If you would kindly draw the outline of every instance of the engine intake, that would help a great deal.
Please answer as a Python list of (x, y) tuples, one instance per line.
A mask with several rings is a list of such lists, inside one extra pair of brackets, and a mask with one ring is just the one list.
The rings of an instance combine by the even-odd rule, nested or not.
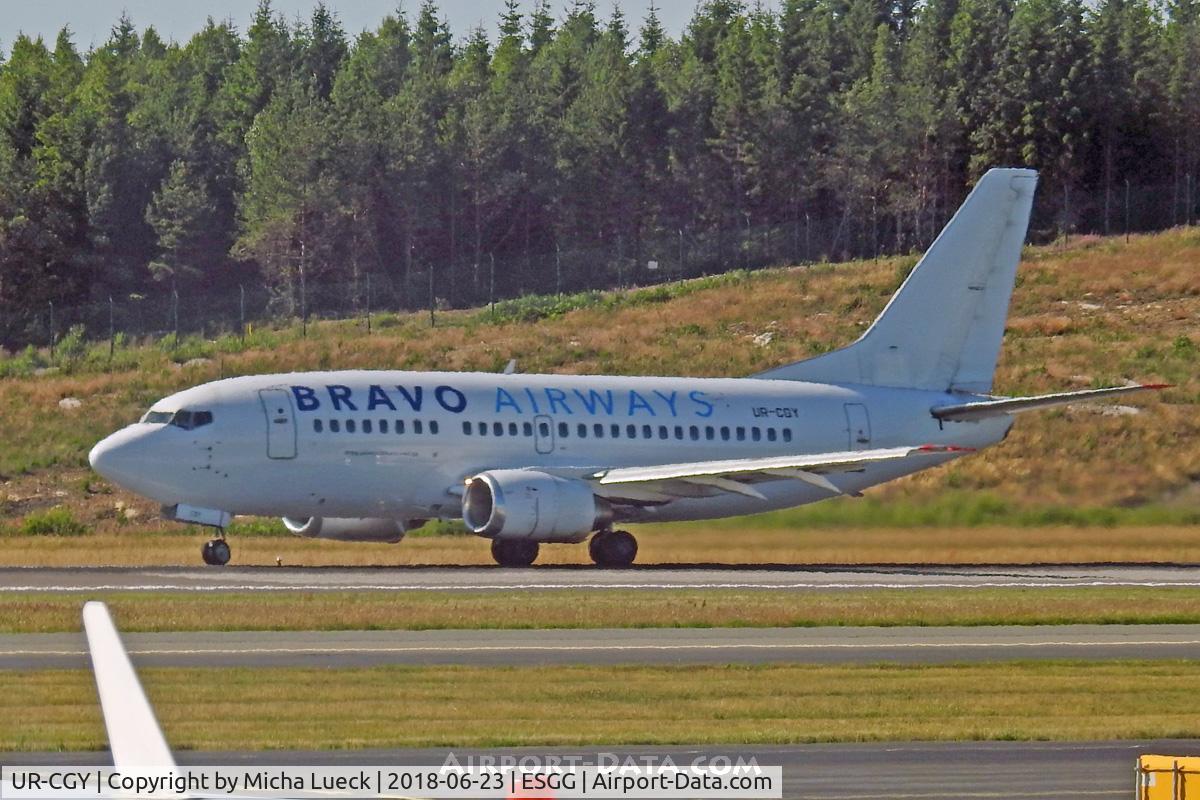
[(491, 538), (523, 538), (543, 542), (581, 542), (591, 532), (608, 525), (612, 518), (612, 508), (604, 499), (597, 497), (586, 482), (529, 470), (496, 470), (479, 474), (467, 480), (462, 509), (464, 522), (474, 534)]
[(286, 528), (293, 534), (304, 537), (333, 540), (398, 543), (405, 536), (406, 525), (400, 520), (383, 518), (325, 518), (321, 517), (295, 518), (284, 517), (282, 520)]

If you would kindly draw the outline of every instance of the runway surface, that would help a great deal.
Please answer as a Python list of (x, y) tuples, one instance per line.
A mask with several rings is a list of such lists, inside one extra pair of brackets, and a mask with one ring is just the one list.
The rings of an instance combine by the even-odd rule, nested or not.
[[(710, 763), (719, 757), (754, 759), (762, 766), (783, 766), (785, 798), (823, 798), (827, 800), (879, 800), (901, 798), (928, 800), (983, 798), (990, 800), (1030, 800), (1034, 798), (1127, 798), (1133, 795), (1134, 768), (1139, 753), (1184, 755), (1200, 753), (1200, 740), (1059, 743), (983, 742), (836, 744), (748, 747), (620, 747), (596, 749), (562, 748), (534, 748), (452, 751), (460, 764), (481, 756), (502, 759), (578, 759), (583, 763), (646, 763), (647, 758), (659, 763), (668, 755), (674, 764)], [(315, 752), (279, 751), (252, 753), (179, 752), (179, 762), (190, 765), (440, 765), (446, 762), (446, 749)], [(0, 753), (0, 764), (38, 765), (43, 764), (84, 765), (109, 763), (107, 753)]]
[(935, 588), (1035, 588), (1117, 586), (1144, 587), (1200, 587), (1200, 566), (1174, 565), (896, 566), (645, 566), (624, 570), (604, 570), (591, 567), (546, 567), (519, 569), (483, 567), (291, 568), (263, 567), (210, 568), (0, 568), (0, 592), (85, 594), (111, 591), (180, 592), (375, 591), (425, 590), (430, 591), (533, 591), (563, 589), (712, 589), (811, 590)]
[[(552, 664), (840, 663), (968, 663), (1038, 659), (1079, 659), (1083, 660), (1200, 658), (1200, 625), (1069, 625), (1065, 626), (749, 628), (362, 631), (312, 631), (127, 633), (122, 636), (137, 666), (304, 666), (359, 667), (395, 664), (545, 665)], [(0, 669), (86, 668), (88, 664), (82, 634), (0, 634)]]

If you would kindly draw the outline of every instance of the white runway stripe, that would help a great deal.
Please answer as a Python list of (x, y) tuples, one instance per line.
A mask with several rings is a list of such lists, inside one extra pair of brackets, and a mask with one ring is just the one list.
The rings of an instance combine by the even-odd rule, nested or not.
[[(129, 654), (138, 656), (268, 655), (339, 654), (367, 654), (513, 652), (692, 651), (753, 650), (875, 650), (972, 648), (1001, 649), (1054, 647), (1113, 647), (1192, 646), (1200, 645), (1200, 640), (1164, 640), (965, 642), (958, 641), (938, 642), (850, 643), (752, 643), (694, 644), (550, 645), (435, 645), (407, 646), (297, 647), (153, 649), (131, 649)], [(0, 650), (0, 656), (84, 656), (86, 650), (35, 650)]]
[(36, 585), (0, 586), (0, 592), (39, 593), (149, 592), (272, 592), (295, 591), (424, 591), (439, 592), (468, 591), (602, 589), (636, 590), (687, 589), (705, 590), (720, 589), (858, 589), (1019, 588), (1084, 588), (1107, 587), (1168, 588), (1200, 588), (1200, 581), (1149, 581), (1063, 578), (1059, 580), (1030, 580), (951, 582), (788, 582), (770, 583), (748, 582), (684, 583), (514, 583), (438, 585), (424, 584), (286, 584), (274, 585), (252, 584), (156, 584)]

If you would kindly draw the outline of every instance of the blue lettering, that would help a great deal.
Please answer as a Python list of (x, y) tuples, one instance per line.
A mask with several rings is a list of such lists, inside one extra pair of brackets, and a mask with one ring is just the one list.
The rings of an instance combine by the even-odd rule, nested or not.
[(677, 399), (677, 392), (673, 390), (669, 395), (664, 394), (658, 390), (654, 390), (654, 394), (666, 402), (670, 410), (672, 418), (678, 416), (676, 405)]
[(358, 410), (351, 399), (352, 390), (348, 387), (343, 385), (331, 385), (326, 387), (335, 411), (343, 410), (343, 403), (348, 410), (354, 411)]
[(589, 388), (587, 396), (577, 389), (572, 391), (580, 400), (587, 410), (588, 414), (592, 415), (596, 414), (597, 407), (603, 408), (606, 414), (611, 416), (613, 412), (613, 396), (611, 390), (606, 390), (603, 395), (595, 390)]
[(705, 392), (696, 390), (689, 393), (689, 398), (699, 406), (702, 406), (702, 409), (696, 411), (696, 415), (703, 418), (711, 417), (714, 411), (714, 407), (713, 403), (705, 399)]
[(499, 413), (502, 408), (509, 407), (519, 414), (523, 413), (521, 408), (511, 394), (503, 388), (497, 387), (497, 391), (495, 405), (495, 412)]
[(644, 409), (651, 417), (656, 416), (656, 413), (650, 404), (640, 393), (635, 390), (630, 390), (629, 395), (629, 402), (628, 415), (633, 416), (637, 410)]
[(540, 414), (540, 408), (535, 395), (529, 388), (525, 388), (524, 392), (530, 402), (534, 414)]
[(417, 412), (421, 411), (423, 400), (423, 388), (419, 386), (414, 387), (414, 392), (410, 393), (406, 387), (398, 385), (395, 387), (401, 394), (412, 409)]
[(550, 406), (550, 414), (556, 413), (560, 404), (562, 408), (562, 413), (569, 415), (573, 414), (566, 402), (566, 395), (562, 390), (554, 388), (546, 388), (545, 393)]
[(378, 407), (385, 406), (393, 411), (397, 410), (395, 406), (380, 385), (372, 385), (369, 387), (368, 404), (368, 410), (374, 410)]
[[(435, 398), (442, 408), (453, 413), (459, 413), (465, 410), (467, 403), (466, 396), (460, 391), (450, 386), (442, 385), (434, 388)], [(448, 394), (451, 398), (451, 400), (446, 399)]]
[(320, 402), (312, 388), (305, 386), (292, 386), (291, 388), (299, 411), (310, 411), (319, 409)]

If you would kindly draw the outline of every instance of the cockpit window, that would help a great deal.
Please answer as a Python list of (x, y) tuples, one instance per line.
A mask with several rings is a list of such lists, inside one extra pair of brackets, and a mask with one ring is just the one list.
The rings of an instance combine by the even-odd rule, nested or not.
[(213, 421), (212, 411), (204, 411), (180, 410), (175, 412), (165, 411), (155, 411), (151, 410), (144, 415), (141, 422), (155, 424), (168, 424), (187, 430), (191, 430), (209, 424)]
[(199, 411), (179, 410), (171, 420), (171, 424), (182, 428), (186, 430), (191, 430), (211, 423), (213, 419), (212, 413), (208, 411)]

